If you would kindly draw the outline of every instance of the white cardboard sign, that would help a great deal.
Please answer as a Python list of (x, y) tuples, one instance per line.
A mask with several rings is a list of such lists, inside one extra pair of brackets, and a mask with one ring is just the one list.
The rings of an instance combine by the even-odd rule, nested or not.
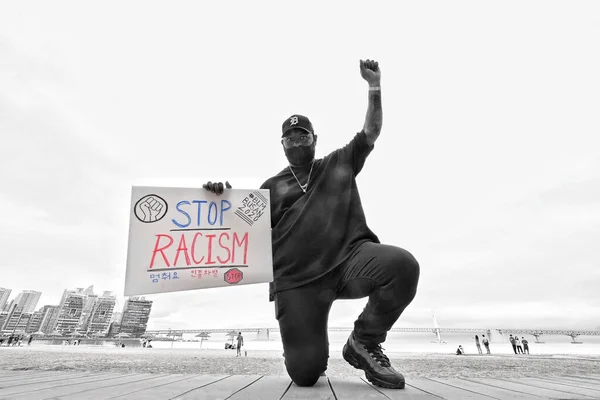
[(273, 280), (270, 207), (268, 190), (227, 189), (222, 195), (217, 196), (201, 188), (144, 187), (134, 185), (132, 192), (125, 287), (125, 296), (179, 291), (269, 282)]

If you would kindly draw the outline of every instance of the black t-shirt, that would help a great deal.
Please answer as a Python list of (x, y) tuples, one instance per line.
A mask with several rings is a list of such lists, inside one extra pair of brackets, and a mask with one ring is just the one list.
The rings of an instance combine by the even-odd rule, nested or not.
[[(345, 261), (358, 246), (367, 241), (379, 243), (377, 236), (368, 228), (355, 178), (361, 170), (367, 157), (374, 147), (367, 144), (365, 132), (361, 131), (345, 146), (334, 151), (322, 159), (315, 160), (306, 193), (303, 192), (291, 171), (287, 167), (264, 183), (260, 189), (270, 189), (274, 280), (270, 285), (270, 301), (274, 300), (274, 293), (304, 285), (326, 274)], [(294, 168), (294, 172), (301, 183), (306, 183), (311, 165), (301, 168)]]

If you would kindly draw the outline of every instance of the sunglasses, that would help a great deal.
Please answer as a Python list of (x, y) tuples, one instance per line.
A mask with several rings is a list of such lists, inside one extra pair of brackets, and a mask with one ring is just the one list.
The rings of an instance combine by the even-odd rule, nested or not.
[(282, 138), (282, 142), (285, 148), (288, 148), (295, 147), (296, 143), (298, 143), (302, 146), (309, 146), (313, 144), (314, 139), (312, 134), (305, 134), (294, 137), (290, 136)]

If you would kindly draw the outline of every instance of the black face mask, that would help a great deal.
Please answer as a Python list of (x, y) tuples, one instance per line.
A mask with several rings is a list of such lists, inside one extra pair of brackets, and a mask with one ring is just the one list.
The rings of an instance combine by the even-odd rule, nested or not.
[(285, 154), (289, 162), (292, 166), (299, 167), (306, 165), (312, 162), (314, 158), (315, 154), (316, 142), (313, 142), (313, 144), (309, 146), (303, 146), (293, 147), (288, 149), (284, 148)]

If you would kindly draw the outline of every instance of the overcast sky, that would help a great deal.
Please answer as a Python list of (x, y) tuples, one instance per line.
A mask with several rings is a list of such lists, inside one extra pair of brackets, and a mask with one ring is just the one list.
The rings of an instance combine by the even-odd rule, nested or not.
[[(418, 294), (395, 327), (430, 327), (433, 308), (441, 327), (502, 328), (600, 328), (600, 2), (512, 1), (316, 2), (147, 2), (15, 2), (3, 1), (0, 10), (0, 286), (13, 289), (12, 298), (25, 288), (43, 292), (39, 305), (58, 303), (64, 289), (94, 285), (97, 292), (112, 290), (123, 300), (131, 186), (140, 184), (162, 186), (199, 186), (207, 180), (228, 179), (234, 187), (254, 188), (287, 165), (279, 140), (283, 120), (293, 113), (308, 115), (319, 137), (318, 158), (347, 143), (364, 124), (368, 89), (359, 72), (359, 59), (378, 59), (382, 72), (384, 119), (383, 132), (358, 179), (367, 221), (383, 242), (410, 250), (422, 265)], [(149, 328), (277, 327), (266, 284), (147, 296), (154, 301)], [(329, 326), (351, 326), (367, 299), (335, 302)]]

